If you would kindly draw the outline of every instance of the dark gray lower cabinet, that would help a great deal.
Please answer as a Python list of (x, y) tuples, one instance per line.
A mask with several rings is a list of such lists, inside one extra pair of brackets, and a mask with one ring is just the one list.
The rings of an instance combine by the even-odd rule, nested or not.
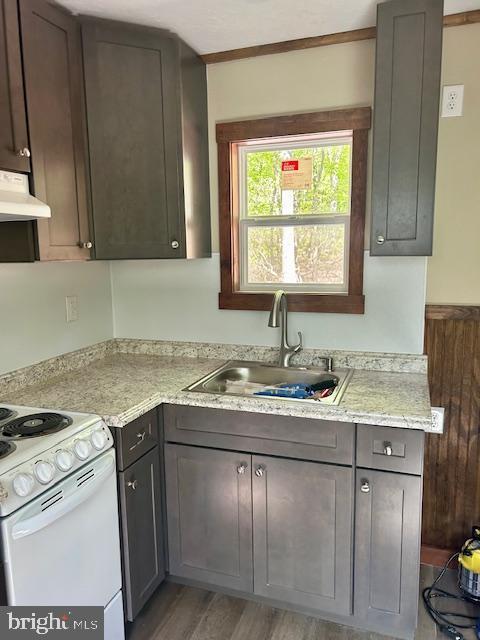
[(254, 589), (256, 594), (308, 608), (347, 615), (351, 613), (352, 486), (352, 468), (267, 457), (253, 456), (253, 469)]
[[(173, 578), (240, 592), (273, 604), (312, 614), (355, 627), (408, 640), (412, 640), (417, 622), (420, 553), (423, 432), (370, 425), (348, 425), (350, 432), (335, 429), (334, 423), (299, 418), (291, 419), (290, 435), (286, 416), (276, 425), (269, 416), (226, 411), (168, 406), (164, 410), (165, 434), (165, 475), (167, 503), (169, 570)], [(346, 436), (333, 444), (328, 447), (328, 438), (334, 435)], [(316, 424), (325, 442), (321, 447), (312, 423)], [(341, 452), (340, 463), (331, 458)], [(263, 452), (268, 446), (274, 454)], [(288, 446), (278, 447), (285, 439)]]
[(252, 456), (234, 452), (166, 444), (167, 503), (170, 571), (173, 575), (243, 591), (313, 609), (347, 614), (351, 614), (352, 480), (352, 468), (261, 456)]
[(167, 444), (165, 448), (165, 467), (167, 483), (167, 500), (169, 555), (169, 569), (171, 574), (241, 591), (251, 591), (253, 586), (252, 554), (251, 479), (251, 464), (249, 455), (225, 451)]
[(159, 450), (156, 446), (125, 470), (119, 473), (119, 488), (122, 517), (122, 538), (123, 542), (126, 610), (128, 620), (133, 620), (156, 588), (165, 577), (163, 527), (161, 512), (161, 483)]
[(352, 468), (277, 458), (253, 456), (253, 538), (255, 577), (254, 591), (259, 595), (314, 609), (347, 615), (351, 613), (352, 484)]
[(357, 481), (355, 536), (355, 557), (354, 612), (356, 617), (364, 620), (371, 627), (387, 630), (389, 634), (407, 637), (415, 630), (417, 618), (420, 557), (420, 530), (422, 477), (379, 471), (357, 469)]

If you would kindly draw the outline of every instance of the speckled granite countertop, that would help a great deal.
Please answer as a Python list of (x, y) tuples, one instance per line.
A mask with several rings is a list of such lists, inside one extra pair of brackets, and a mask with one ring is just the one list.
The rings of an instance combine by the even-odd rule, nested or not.
[(322, 419), (364, 423), (431, 431), (431, 412), (427, 377), (425, 373), (397, 373), (356, 369), (339, 405), (334, 406), (270, 399), (235, 397), (182, 391), (186, 387), (225, 362), (215, 358), (181, 357), (107, 352), (105, 356), (89, 363), (82, 367), (7, 393), (3, 390), (0, 402), (41, 407), (59, 410), (72, 410), (96, 413), (102, 416), (109, 426), (121, 427), (161, 403), (169, 403)]

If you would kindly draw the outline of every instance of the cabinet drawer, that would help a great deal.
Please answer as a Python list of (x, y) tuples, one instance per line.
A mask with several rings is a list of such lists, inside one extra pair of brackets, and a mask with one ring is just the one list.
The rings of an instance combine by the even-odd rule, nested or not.
[(115, 429), (115, 437), (117, 445), (117, 464), (119, 470), (123, 470), (138, 459), (158, 443), (158, 418), (157, 409), (155, 408), (122, 428)]
[(405, 473), (416, 475), (421, 475), (423, 469), (424, 431), (366, 425), (358, 425), (357, 440), (357, 466), (361, 467)]
[(164, 410), (166, 441), (217, 448), (239, 450), (248, 452), (351, 465), (353, 461), (354, 437), (354, 424), (347, 423), (238, 411), (183, 406), (165, 405)]

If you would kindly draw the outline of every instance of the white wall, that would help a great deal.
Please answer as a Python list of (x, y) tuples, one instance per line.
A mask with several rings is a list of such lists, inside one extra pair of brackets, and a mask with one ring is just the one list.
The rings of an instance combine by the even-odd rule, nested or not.
[[(116, 337), (177, 340), (266, 345), (277, 345), (279, 338), (278, 331), (267, 327), (268, 313), (262, 312), (218, 310), (219, 275), (219, 259), (216, 253), (213, 258), (193, 261), (117, 261), (111, 263)], [(426, 268), (426, 258), (413, 258), (406, 261), (401, 258), (372, 258), (365, 254), (365, 279), (366, 311), (364, 315), (297, 313), (289, 315), (291, 341), (299, 329), (303, 332), (305, 347), (389, 352), (422, 353)]]
[[(72, 263), (0, 264), (0, 373), (18, 368), (110, 338), (113, 334), (112, 321), (110, 274), (108, 263)], [(79, 321), (66, 324), (65, 299), (66, 295), (78, 295)]]
[(465, 84), (463, 117), (440, 119), (438, 143), (433, 255), (428, 261), (427, 300), (429, 304), (480, 304), (480, 252), (479, 248), (480, 228), (479, 204), (480, 200), (480, 182), (478, 178), (478, 169), (480, 165), (480, 127), (478, 121), (480, 110), (480, 90), (479, 71), (480, 49), (480, 24), (444, 29), (442, 77), (443, 84)]

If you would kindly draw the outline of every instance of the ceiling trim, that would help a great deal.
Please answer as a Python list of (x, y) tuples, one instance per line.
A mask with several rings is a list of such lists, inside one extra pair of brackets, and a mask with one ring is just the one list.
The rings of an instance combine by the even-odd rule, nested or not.
[[(267, 55), (307, 49), (343, 43), (374, 39), (376, 35), (376, 27), (370, 27), (361, 29), (292, 40), (248, 47), (201, 55), (206, 64), (211, 64)], [(480, 22), (480, 10), (473, 10), (444, 16), (444, 27), (460, 26)]]

